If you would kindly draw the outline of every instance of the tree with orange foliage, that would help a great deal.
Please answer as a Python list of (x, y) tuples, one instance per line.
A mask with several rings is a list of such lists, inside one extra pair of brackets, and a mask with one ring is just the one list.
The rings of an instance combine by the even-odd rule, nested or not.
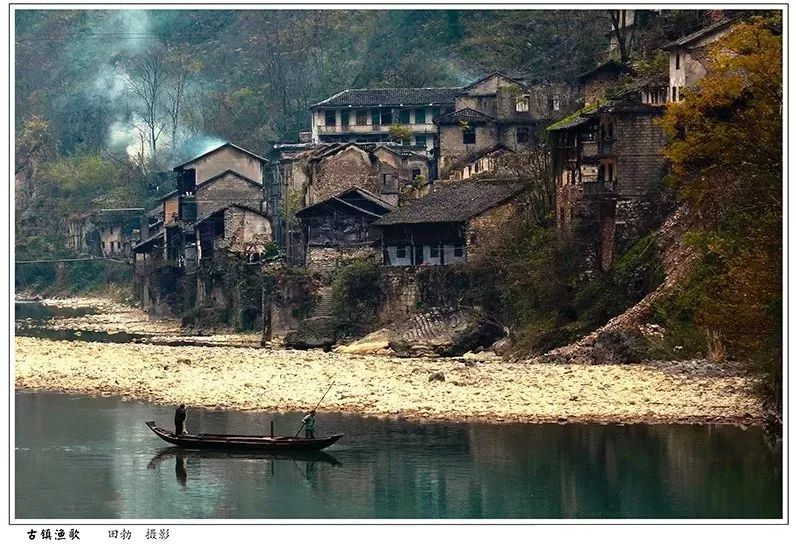
[(691, 234), (701, 251), (703, 276), (699, 281), (702, 294), (694, 311), (694, 324), (715, 339), (717, 334), (725, 344), (728, 356), (751, 362), (766, 379), (762, 391), (767, 407), (775, 414), (781, 414), (782, 338), (782, 206), (783, 190), (782, 45), (781, 16), (758, 18), (741, 24), (710, 48), (708, 73), (695, 89), (685, 94), (682, 102), (669, 105), (662, 124), (670, 140), (665, 152), (672, 165), (672, 181), (681, 198), (690, 204), (701, 225), (700, 231)]

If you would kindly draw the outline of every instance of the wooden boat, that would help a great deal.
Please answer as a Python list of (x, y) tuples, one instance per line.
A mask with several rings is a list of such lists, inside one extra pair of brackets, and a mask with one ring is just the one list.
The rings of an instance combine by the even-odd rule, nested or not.
[(154, 421), (149, 421), (145, 424), (159, 437), (169, 443), (187, 449), (216, 449), (239, 450), (250, 450), (267, 452), (312, 450), (316, 451), (324, 449), (333, 444), (341, 438), (342, 434), (333, 435), (325, 438), (312, 439), (284, 436), (279, 437), (244, 435), (200, 434), (196, 435), (186, 434), (178, 436), (166, 429), (156, 426)]

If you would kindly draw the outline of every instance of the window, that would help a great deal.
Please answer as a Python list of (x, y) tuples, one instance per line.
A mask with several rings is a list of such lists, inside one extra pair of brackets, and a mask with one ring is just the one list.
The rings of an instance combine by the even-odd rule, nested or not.
[(671, 91), (672, 94), (671, 95), (672, 102), (677, 102), (677, 88), (676, 86), (672, 86)]
[(399, 112), (399, 123), (404, 124), (409, 124), (410, 122), (410, 110), (408, 109), (401, 109)]
[(518, 95), (515, 100), (515, 110), (518, 112), (529, 112), (529, 99), (528, 95)]
[(349, 118), (350, 112), (346, 110), (342, 110), (341, 113), (341, 125), (346, 128), (349, 124)]
[(420, 108), (415, 110), (415, 123), (418, 124), (422, 124), (426, 123), (426, 111), (424, 108)]
[(467, 127), (462, 131), (463, 137), (463, 144), (476, 144), (476, 132), (474, 127)]
[(381, 124), (387, 125), (392, 124), (392, 110), (389, 108), (385, 108), (381, 110)]
[(678, 70), (680, 69), (680, 55), (678, 52), (675, 57), (675, 69)]
[(332, 110), (326, 110), (325, 113), (325, 125), (328, 126), (335, 126), (336, 124), (336, 111)]
[(530, 127), (518, 127), (517, 129), (516, 138), (518, 143), (528, 143), (531, 141), (530, 134), (531, 136), (531, 131)]
[(554, 96), (548, 100), (548, 106), (550, 110), (555, 111), (559, 111), (560, 109), (560, 99), (558, 95)]
[(398, 246), (396, 249), (396, 257), (402, 259), (407, 257), (407, 251), (405, 246)]
[(357, 110), (356, 113), (356, 125), (361, 126), (366, 125), (367, 123), (367, 111), (365, 110)]
[(459, 246), (455, 247), (454, 248), (453, 253), (455, 257), (463, 257), (464, 253), (464, 251), (463, 247)]
[(421, 146), (426, 147), (427, 145), (427, 136), (424, 134), (420, 134), (415, 136), (415, 145), (417, 146)]
[(411, 176), (412, 180), (414, 180), (421, 176), (422, 171), (418, 168), (414, 168), (411, 172)]
[(430, 257), (433, 258), (439, 258), (439, 247), (434, 245), (433, 245), (431, 246), (430, 247)]
[(607, 176), (606, 181), (612, 182), (614, 179), (614, 166), (612, 163), (608, 163), (610, 164), (607, 164)]
[(613, 123), (609, 123), (608, 126), (607, 137), (610, 141), (611, 140), (614, 138), (614, 127)]
[(373, 125), (377, 125), (381, 124), (381, 119), (380, 110), (376, 109), (375, 109), (371, 111), (371, 121)]

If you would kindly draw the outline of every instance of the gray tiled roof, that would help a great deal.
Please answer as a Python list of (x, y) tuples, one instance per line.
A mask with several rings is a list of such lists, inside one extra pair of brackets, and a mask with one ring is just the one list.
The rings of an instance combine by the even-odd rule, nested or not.
[(317, 203), (308, 206), (296, 212), (295, 216), (301, 218), (309, 216), (315, 211), (324, 207), (329, 203), (339, 203), (354, 208), (363, 213), (374, 216), (380, 216), (393, 209), (393, 206), (371, 192), (356, 186), (354, 186), (346, 190)]
[(715, 32), (722, 30), (726, 27), (738, 21), (738, 18), (726, 18), (718, 21), (697, 31), (680, 38), (667, 44), (662, 48), (665, 50), (687, 46), (691, 43), (700, 39), (703, 37)]
[(343, 91), (313, 105), (313, 107), (368, 106), (428, 105), (453, 104), (457, 94), (462, 88), (396, 88), (394, 89), (351, 89)]
[(429, 194), (407, 203), (400, 208), (384, 216), (372, 225), (385, 226), (405, 224), (464, 222), (485, 212), (490, 209), (507, 201), (520, 193), (526, 188), (525, 184), (517, 182), (483, 181), (452, 181), (437, 184)]

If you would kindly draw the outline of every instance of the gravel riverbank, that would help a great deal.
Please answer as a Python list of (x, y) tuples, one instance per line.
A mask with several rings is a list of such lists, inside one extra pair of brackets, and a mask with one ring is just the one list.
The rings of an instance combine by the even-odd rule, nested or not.
[[(17, 388), (56, 390), (97, 396), (114, 395), (160, 403), (228, 409), (275, 411), (302, 410), (313, 406), (331, 382), (336, 382), (320, 409), (377, 416), (462, 421), (517, 422), (729, 423), (758, 424), (761, 419), (761, 408), (751, 391), (751, 381), (739, 372), (710, 366), (704, 362), (657, 362), (641, 365), (570, 365), (488, 362), (460, 359), (403, 359), (381, 356), (357, 356), (331, 352), (221, 347), (171, 346), (58, 341), (29, 337), (16, 337), (15, 383)], [(431, 374), (442, 372), (445, 380), (429, 380)]]

